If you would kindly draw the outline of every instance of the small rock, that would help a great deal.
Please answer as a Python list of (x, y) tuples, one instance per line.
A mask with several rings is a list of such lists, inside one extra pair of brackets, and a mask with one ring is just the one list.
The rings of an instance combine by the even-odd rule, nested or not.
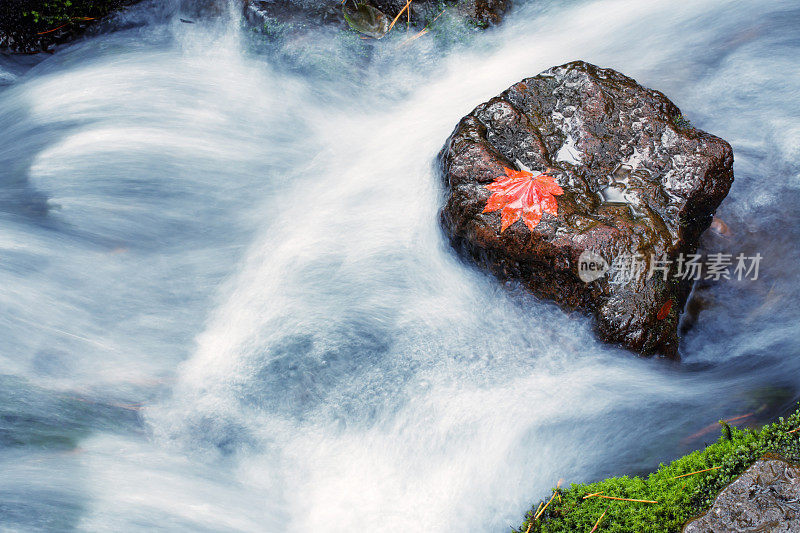
[(745, 531), (778, 533), (783, 532), (787, 533), (800, 531), (800, 468), (779, 458), (765, 457), (755, 463), (719, 494), (710, 510), (699, 518), (688, 523), (683, 529), (683, 533), (737, 533)]

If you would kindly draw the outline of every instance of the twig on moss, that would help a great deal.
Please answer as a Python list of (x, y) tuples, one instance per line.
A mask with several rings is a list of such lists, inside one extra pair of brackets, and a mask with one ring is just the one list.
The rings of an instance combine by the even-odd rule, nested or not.
[(606, 511), (604, 511), (600, 517), (598, 519), (594, 526), (589, 533), (593, 533), (596, 531), (600, 524), (606, 513)]
[(793, 430), (787, 432), (790, 434), (792, 434), (797, 432), (800, 431), (800, 427), (798, 427)]
[(600, 494), (591, 495), (591, 496), (601, 498), (615, 500), (620, 501), (624, 501), (644, 503), (650, 503), (657, 504), (657, 501), (645, 500), (634, 499), (614, 497), (612, 496), (608, 496)]
[(526, 533), (530, 533), (532, 526), (533, 522), (537, 519), (534, 517), (538, 516), (538, 514), (544, 504), (544, 502), (540, 502), (536, 512), (533, 517), (531, 517)]
[(556, 488), (553, 493), (553, 494), (550, 499), (544, 507), (539, 511), (537, 513), (534, 517), (534, 520), (537, 520), (544, 512), (553, 500), (558, 493), (558, 490), (562, 481), (563, 480), (559, 480), (559, 481)]
[(678, 479), (696, 474), (702, 473), (722, 468), (722, 466), (718, 466), (706, 469), (688, 473), (670, 478), (670, 480)]
[(588, 498), (596, 496), (601, 494), (605, 491), (599, 491), (601, 492), (593, 493), (589, 494), (583, 497), (583, 499), (588, 499)]

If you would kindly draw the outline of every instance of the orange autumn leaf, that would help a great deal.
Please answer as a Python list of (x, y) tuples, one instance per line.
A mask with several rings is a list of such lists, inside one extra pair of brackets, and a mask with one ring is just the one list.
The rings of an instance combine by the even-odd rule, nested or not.
[(539, 223), (544, 212), (556, 216), (558, 211), (557, 201), (554, 195), (563, 195), (563, 190), (550, 175), (544, 174), (535, 175), (527, 171), (520, 171), (504, 168), (506, 175), (499, 177), (493, 182), (485, 187), (493, 193), (488, 200), (483, 213), (501, 210), (501, 232), (507, 228), (521, 217), (526, 226), (532, 231)]

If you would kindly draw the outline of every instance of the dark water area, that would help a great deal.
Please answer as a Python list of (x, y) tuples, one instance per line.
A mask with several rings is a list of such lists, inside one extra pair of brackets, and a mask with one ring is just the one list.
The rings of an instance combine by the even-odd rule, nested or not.
[[(667, 1), (604, 0), (592, 2), (519, 2), (502, 25), (479, 36), (418, 39), (409, 47), (400, 34), (363, 53), (362, 45), (322, 31), (311, 50), (290, 38), (267, 43), (242, 26), (237, 8), (181, 24), (182, 11), (169, 2), (142, 3), (105, 27), (47, 57), (0, 57), (0, 530), (17, 531), (301, 531), (503, 531), (519, 522), (528, 505), (560, 480), (584, 482), (614, 474), (642, 472), (717, 439), (719, 418), (754, 427), (788, 410), (800, 399), (798, 296), (800, 173), (800, 9), (795, 2)], [(587, 320), (508, 288), (455, 256), (437, 225), (442, 191), (432, 160), (459, 119), (478, 104), (525, 77), (576, 58), (616, 69), (669, 96), (694, 125), (730, 141), (735, 153), (735, 184), (716, 215), (730, 228), (726, 235), (706, 233), (702, 251), (763, 256), (758, 280), (701, 282), (695, 288), (678, 363), (640, 358), (596, 341)]]

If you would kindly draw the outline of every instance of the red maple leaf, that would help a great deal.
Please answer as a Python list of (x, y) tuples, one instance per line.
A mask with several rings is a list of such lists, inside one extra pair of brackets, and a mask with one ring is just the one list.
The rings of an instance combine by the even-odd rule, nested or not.
[(660, 309), (657, 315), (657, 320), (664, 320), (669, 314), (673, 304), (673, 300), (669, 298), (663, 305)]
[(501, 233), (521, 217), (526, 226), (532, 231), (539, 223), (543, 212), (557, 216), (558, 207), (555, 195), (561, 195), (564, 191), (555, 181), (552, 176), (544, 173), (535, 175), (527, 171), (518, 171), (503, 167), (507, 175), (499, 177), (493, 182), (485, 187), (493, 193), (488, 200), (483, 212), (487, 213), (502, 209), (501, 216)]

